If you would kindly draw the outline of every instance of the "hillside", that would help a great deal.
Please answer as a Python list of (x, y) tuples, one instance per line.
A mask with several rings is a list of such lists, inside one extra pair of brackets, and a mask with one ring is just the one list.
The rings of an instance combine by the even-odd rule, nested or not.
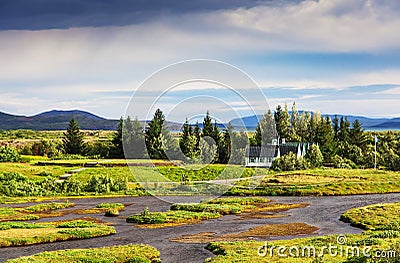
[[(7, 130), (23, 129), (40, 130), (63, 130), (67, 128), (70, 120), (74, 118), (78, 121), (82, 130), (115, 130), (119, 120), (106, 119), (85, 111), (77, 110), (62, 111), (56, 110), (51, 111), (45, 112), (32, 116), (19, 116), (0, 112), (0, 129)], [(179, 130), (181, 125), (177, 123), (167, 122), (168, 126), (173, 130)], [(144, 125), (144, 120), (140, 122)]]

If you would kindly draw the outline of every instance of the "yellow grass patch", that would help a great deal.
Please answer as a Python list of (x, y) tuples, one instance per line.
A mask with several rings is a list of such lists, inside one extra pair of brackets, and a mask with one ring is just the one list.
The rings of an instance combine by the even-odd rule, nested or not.
[(318, 227), (313, 226), (303, 223), (290, 223), (286, 224), (269, 224), (255, 227), (243, 232), (216, 236), (216, 233), (210, 232), (204, 232), (196, 234), (190, 235), (184, 235), (180, 237), (171, 239), (171, 241), (177, 242), (188, 243), (198, 243), (221, 242), (229, 242), (236, 241), (251, 240), (255, 238), (264, 238), (274, 236), (293, 236), (311, 234), (318, 230)]

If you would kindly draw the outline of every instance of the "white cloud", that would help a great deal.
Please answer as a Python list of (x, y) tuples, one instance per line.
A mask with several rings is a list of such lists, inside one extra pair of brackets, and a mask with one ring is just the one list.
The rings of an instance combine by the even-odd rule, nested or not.
[[(242, 29), (242, 33), (248, 37), (255, 36), (254, 39), (273, 50), (299, 50), (344, 52), (355, 51), (360, 52), (396, 48), (400, 46), (400, 35), (396, 33), (400, 27), (400, 16), (398, 11), (388, 12), (387, 5), (383, 5), (381, 1), (363, 0), (326, 0), (314, 1), (309, 0), (296, 4), (278, 7), (258, 6), (248, 9), (240, 9), (232, 11), (227, 11), (222, 14), (225, 21), (224, 25)], [(214, 20), (221, 19), (217, 15)], [(386, 2), (396, 2), (396, 0)]]

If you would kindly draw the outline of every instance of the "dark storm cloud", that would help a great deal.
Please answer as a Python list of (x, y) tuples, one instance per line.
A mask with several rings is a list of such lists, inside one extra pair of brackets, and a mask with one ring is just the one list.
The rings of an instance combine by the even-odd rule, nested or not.
[(203, 12), (226, 9), (233, 9), (241, 7), (248, 8), (259, 5), (280, 5), (286, 2), (298, 2), (298, 0), (294, 1), (284, 0), (183, 0), (137, 0), (130, 1), (126, 0), (88, 0), (84, 1), (80, 0), (0, 0), (0, 30), (24, 29), (31, 30), (78, 27), (93, 26), (92, 27), (129, 25), (146, 21), (157, 20), (158, 17), (163, 16), (184, 14), (196, 12)]

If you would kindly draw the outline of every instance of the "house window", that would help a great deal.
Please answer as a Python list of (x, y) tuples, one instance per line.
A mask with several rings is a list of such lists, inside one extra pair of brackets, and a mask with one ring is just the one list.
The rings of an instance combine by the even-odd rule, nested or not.
[(250, 163), (255, 163), (255, 158), (254, 157), (250, 157)]
[(264, 157), (260, 157), (260, 163), (264, 163), (265, 162), (265, 158)]

